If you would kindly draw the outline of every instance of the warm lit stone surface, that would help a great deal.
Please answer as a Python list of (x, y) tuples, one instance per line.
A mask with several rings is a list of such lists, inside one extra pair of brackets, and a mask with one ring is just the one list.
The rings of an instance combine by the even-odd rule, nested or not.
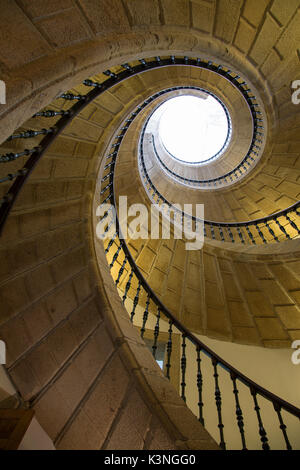
[[(80, 115), (47, 152), (22, 191), (2, 235), (0, 277), (1, 315), (0, 333), (8, 347), (8, 371), (25, 399), (35, 408), (37, 418), (59, 449), (110, 448), (120, 441), (120, 430), (130, 428), (133, 432), (120, 445), (133, 448), (217, 448), (214, 443), (191, 414), (162, 374), (129, 322), (112, 282), (103, 253), (100, 268), (100, 279), (96, 273), (94, 252), (88, 243), (91, 236), (91, 203), (99, 161), (112, 134), (127, 112), (152, 92), (162, 87), (197, 78), (193, 72), (180, 74), (173, 71), (144, 74), (120, 85), (92, 104)], [(244, 2), (208, 2), (194, 0), (174, 8), (171, 1), (144, 1), (112, 2), (78, 1), (5, 1), (1, 4), (0, 61), (1, 78), (7, 82), (7, 105), (0, 108), (2, 141), (20, 126), (42, 128), (53, 124), (53, 120), (28, 120), (33, 113), (52, 102), (54, 107), (62, 108), (62, 101), (53, 101), (60, 93), (74, 87), (84, 79), (118, 64), (143, 57), (176, 54), (209, 58), (232, 66), (256, 86), (265, 104), (272, 136), (261, 166), (245, 184), (203, 199), (207, 207), (207, 215), (215, 220), (245, 220), (262, 216), (287, 207), (299, 198), (299, 113), (291, 101), (290, 83), (299, 78), (299, 1), (292, 0), (283, 6), (278, 1)], [(150, 283), (153, 273), (159, 273), (162, 300), (193, 330), (234, 341), (275, 347), (290, 346), (290, 340), (299, 338), (299, 254), (293, 253), (264, 256), (234, 253), (224, 248), (208, 246), (199, 254), (186, 254), (180, 241), (159, 243), (131, 243), (132, 249)], [(178, 302), (178, 273), (185, 279), (187, 303)], [(24, 163), (24, 159), (1, 167), (1, 174), (14, 171)], [(21, 149), (19, 141), (1, 146), (1, 154)], [(101, 403), (106, 387), (114, 399), (114, 407)], [(139, 401), (141, 414), (132, 422), (133, 399)], [(155, 406), (149, 406), (149, 395), (155, 400)], [(171, 182), (161, 183), (167, 185), (172, 198)], [(1, 196), (7, 187), (1, 184)]]

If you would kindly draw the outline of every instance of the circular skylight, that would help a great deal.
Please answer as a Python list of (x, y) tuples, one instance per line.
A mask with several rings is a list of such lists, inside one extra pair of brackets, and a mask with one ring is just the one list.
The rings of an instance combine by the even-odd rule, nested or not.
[(190, 163), (202, 163), (212, 158), (218, 157), (224, 150), (228, 143), (229, 135), (228, 121), (225, 110), (219, 101), (209, 94), (203, 93), (203, 97), (187, 96), (181, 96), (170, 99), (162, 105), (164, 107), (159, 126), (159, 135), (166, 150), (174, 157), (180, 160)]

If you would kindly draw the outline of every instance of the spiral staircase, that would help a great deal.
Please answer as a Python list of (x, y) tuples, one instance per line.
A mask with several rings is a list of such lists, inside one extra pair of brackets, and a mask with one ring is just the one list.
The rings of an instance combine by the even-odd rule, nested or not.
[[(238, 49), (246, 47), (242, 29), (252, 26), (258, 37), (248, 59), (228, 50), (225, 34), (228, 16), (221, 0), (215, 8), (215, 28), (209, 45), (201, 32), (199, 46), (188, 46), (193, 34), (179, 24), (172, 41), (167, 41), (167, 27), (155, 46), (150, 42), (144, 49), (127, 52), (120, 42), (117, 55), (100, 66), (86, 66), (66, 83), (60, 81), (31, 103), (22, 101), (8, 113), (1, 146), (0, 225), (2, 242), (1, 291), (2, 304), (0, 336), (7, 344), (7, 372), (16, 391), (19, 407), (34, 409), (37, 419), (59, 449), (127, 449), (299, 449), (299, 402), (288, 386), (291, 370), (296, 377), (297, 366), (291, 364), (292, 342), (300, 338), (299, 202), (299, 110), (291, 101), (289, 83), (300, 77), (291, 30), (299, 33), (299, 1), (281, 11), (276, 2), (266, 2), (253, 14), (248, 2), (233, 13), (239, 22), (235, 40), (241, 42)], [(183, 164), (167, 153), (160, 140), (155, 114), (166, 100), (184, 95), (197, 96), (205, 91), (218, 98), (228, 110), (230, 140), (220, 157), (201, 165)], [(166, 223), (171, 223), (171, 238), (122, 238), (119, 197), (126, 196), (128, 204), (157, 205), (160, 232)], [(186, 215), (176, 204), (204, 204), (204, 219), (192, 214), (188, 217), (192, 228), (203, 225), (204, 244), (202, 250), (186, 251), (186, 239), (175, 239), (174, 219), (183, 220)], [(279, 28), (277, 54), (288, 43), (286, 77), (271, 71), (273, 57), (261, 60), (269, 39), (264, 30), (270, 22)], [(183, 12), (190, 3), (192, 21), (199, 21), (214, 2), (159, 2), (167, 25), (168, 14)], [(272, 355), (284, 368), (270, 373), (262, 366), (261, 381), (255, 378), (261, 356)], [(132, 22), (145, 21), (135, 2), (128, 1), (125, 10)], [(96, 234), (100, 222), (110, 234), (103, 242)], [(149, 235), (148, 215), (141, 223)], [(285, 397), (281, 396), (280, 382), (285, 382)], [(74, 56), (87, 53), (74, 48)], [(244, 371), (238, 360), (244, 354)]]

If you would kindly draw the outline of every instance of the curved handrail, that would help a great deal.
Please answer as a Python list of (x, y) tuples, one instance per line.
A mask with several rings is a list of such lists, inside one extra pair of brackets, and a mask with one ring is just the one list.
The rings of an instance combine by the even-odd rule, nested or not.
[[(34, 115), (47, 117), (60, 116), (59, 120), (52, 128), (41, 131), (27, 131), (13, 136), (8, 140), (33, 137), (40, 134), (45, 136), (37, 147), (18, 153), (10, 153), (0, 157), (0, 163), (12, 161), (24, 155), (31, 155), (28, 161), (21, 170), (2, 179), (4, 181), (16, 179), (14, 183), (2, 201), (0, 213), (0, 229), (2, 229), (6, 219), (24, 183), (46, 150), (72, 119), (76, 115), (90, 102), (102, 92), (133, 75), (154, 68), (172, 65), (190, 65), (205, 68), (223, 76), (231, 82), (242, 91), (248, 103), (254, 118), (258, 121), (255, 109), (258, 105), (254, 103), (256, 99), (251, 93), (245, 82), (239, 82), (239, 75), (232, 76), (232, 72), (210, 62), (205, 62), (200, 59), (178, 58), (172, 56), (166, 60), (158, 57), (153, 61), (147, 62), (142, 58), (139, 65), (132, 66), (128, 64), (121, 65), (124, 70), (117, 74), (108, 70), (103, 74), (110, 77), (102, 83), (93, 81), (89, 79), (84, 81), (84, 85), (95, 88), (85, 95), (74, 95), (70, 93), (65, 93), (59, 97), (66, 100), (79, 101), (67, 111), (46, 110)], [(214, 375), (216, 386), (216, 402), (221, 440), (221, 447), (225, 449), (221, 411), (221, 400), (218, 382), (217, 365), (220, 364), (225, 370), (229, 372), (234, 384), (237, 378), (249, 387), (255, 404), (255, 409), (259, 422), (259, 431), (264, 450), (268, 448), (266, 434), (263, 427), (259, 412), (259, 407), (256, 400), (256, 395), (260, 394), (272, 402), (280, 420), (280, 427), (286, 440), (287, 448), (291, 448), (286, 436), (280, 410), (284, 409), (298, 418), (300, 417), (300, 410), (260, 386), (246, 377), (217, 355), (181, 324), (162, 303), (148, 285), (137, 267), (125, 242), (120, 238), (119, 246), (110, 265), (112, 268), (122, 248), (124, 250), (125, 258), (119, 271), (116, 283), (117, 285), (128, 261), (132, 269), (132, 273), (138, 277), (139, 283), (147, 293), (147, 298), (153, 301), (169, 320), (168, 363), (169, 367), (172, 329), (173, 325), (180, 331), (183, 339), (182, 347), (184, 352), (186, 338), (193, 343), (197, 349), (197, 353), (204, 352), (211, 358), (214, 368)], [(158, 93), (147, 100), (132, 113), (131, 117), (121, 129), (121, 133), (116, 136), (117, 142), (112, 145), (112, 150), (108, 157), (112, 161), (105, 167), (109, 172), (101, 179), (108, 182), (101, 192), (103, 196), (110, 191), (105, 200), (114, 200), (114, 168), (122, 140), (135, 116), (154, 99), (162, 93)], [(184, 388), (185, 363), (183, 354), (181, 361), (181, 365), (183, 381), (181, 385), (183, 399), (185, 399)], [(121, 235), (117, 222), (116, 235), (109, 243), (110, 249), (112, 245), (117, 243), (117, 236)], [(147, 320), (149, 301), (144, 314), (142, 332)], [(197, 384), (200, 394), (201, 380), (201, 373), (198, 368), (199, 385)], [(237, 419), (241, 430), (241, 415)], [(238, 412), (237, 392), (235, 388), (235, 395)], [(204, 423), (203, 418), (200, 411), (200, 421)], [(245, 448), (244, 440), (242, 435), (243, 448)], [(126, 300), (125, 293), (122, 300)], [(127, 292), (130, 287), (126, 286)]]
[[(250, 387), (255, 387), (258, 393), (272, 401), (275, 399), (281, 404), (283, 408), (300, 418), (300, 409), (288, 403), (246, 377), (246, 376), (238, 371), (216, 354), (187, 329), (179, 320), (175, 318), (172, 314), (156, 295), (150, 287), (138, 267), (137, 267), (125, 240), (122, 234), (119, 222), (116, 201), (114, 179), (115, 174), (114, 173), (119, 150), (121, 143), (119, 141), (118, 146), (117, 155), (114, 156), (114, 162), (110, 167), (110, 178), (112, 183), (110, 187), (110, 192), (112, 196), (111, 200), (115, 208), (116, 224), (116, 232), (125, 255), (125, 256), (134, 272), (144, 288), (154, 302), (165, 314), (172, 322), (185, 336), (190, 338), (193, 343), (198, 346), (225, 369), (233, 374)], [(130, 123), (126, 130), (124, 128), (122, 135), (122, 141), (125, 136), (128, 129), (131, 123)]]
[[(273, 220), (276, 218), (283, 216), (291, 212), (294, 212), (300, 205), (300, 201), (297, 202), (287, 207), (287, 208), (271, 214), (268, 216), (256, 219), (252, 219), (248, 221), (236, 222), (219, 222), (206, 219), (203, 222), (210, 225), (217, 226), (224, 226), (224, 227), (228, 226), (233, 227), (253, 225), (264, 223)], [(149, 177), (148, 181), (152, 183), (152, 187), (156, 190), (157, 194), (163, 199), (165, 203), (172, 206), (172, 204), (157, 190)], [(191, 217), (195, 221), (202, 221), (202, 219), (198, 219), (197, 217), (186, 214), (187, 217)], [(147, 174), (149, 176), (147, 171), (145, 166), (145, 171)], [(175, 206), (173, 210), (176, 210)], [(189, 180), (192, 181), (194, 180)]]
[[(219, 425), (221, 441), (220, 445), (222, 449), (226, 449), (223, 430), (221, 407), (221, 396), (218, 381), (217, 364), (230, 374), (230, 377), (234, 384), (234, 392), (236, 399), (238, 423), (242, 438), (243, 448), (246, 449), (246, 445), (240, 406), (237, 397), (236, 379), (247, 386), (253, 398), (259, 424), (259, 432), (264, 451), (269, 449), (267, 435), (263, 425), (259, 407), (256, 396), (260, 395), (272, 403), (280, 423), (280, 428), (283, 434), (288, 449), (292, 449), (286, 431), (286, 426), (283, 422), (281, 414), (282, 409), (300, 419), (300, 409), (277, 396), (247, 377), (216, 354), (184, 326), (166, 307), (151, 288), (137, 266), (133, 258), (126, 242), (122, 235), (117, 212), (115, 189), (115, 169), (119, 153), (120, 146), (127, 131), (133, 119), (129, 119), (126, 127), (122, 127), (122, 133), (118, 137), (117, 149), (106, 157), (112, 161), (103, 169), (109, 168), (109, 173), (103, 176), (101, 182), (106, 181), (106, 187), (100, 192), (104, 196), (109, 189), (109, 193), (100, 205), (110, 199), (115, 209), (115, 232), (105, 251), (107, 255), (115, 244), (117, 248), (110, 264), (111, 270), (121, 254), (122, 262), (115, 282), (117, 287), (127, 263), (130, 267), (130, 273), (123, 298), (124, 304), (131, 284), (133, 273), (138, 281), (137, 293), (133, 302), (134, 307), (131, 316), (132, 322), (139, 299), (140, 290), (142, 287), (147, 295), (146, 306), (143, 317), (143, 324), (141, 328), (141, 336), (143, 337), (148, 316), (150, 300), (157, 307), (157, 322), (154, 332), (154, 339), (153, 354), (155, 358), (156, 343), (159, 332), (158, 326), (161, 313), (169, 320), (169, 334), (168, 349), (170, 345), (173, 325), (179, 331), (183, 340), (182, 346), (183, 352), (181, 361), (182, 377), (182, 398), (185, 399), (185, 375), (186, 359), (185, 354), (186, 340), (189, 340), (196, 348), (198, 354), (202, 351), (211, 359), (214, 369), (214, 375), (216, 382), (216, 404), (218, 412)], [(202, 410), (203, 404), (200, 399), (200, 415), (199, 420), (204, 424)], [(170, 348), (168, 352), (167, 375), (169, 378), (170, 358)], [(202, 391), (202, 377), (200, 372), (198, 384), (198, 389)], [(116, 148), (114, 143), (112, 149)]]
[(280, 231), (282, 232), (286, 239), (291, 239), (284, 226), (277, 220), (281, 217), (285, 217), (288, 223), (297, 233), (294, 238), (299, 237), (300, 231), (296, 223), (289, 218), (289, 214), (294, 213), (300, 217), (300, 213), (296, 210), (300, 207), (300, 201), (297, 202), (285, 209), (261, 218), (243, 222), (219, 222), (199, 219), (194, 216), (185, 213), (174, 206), (159, 192), (153, 183), (147, 171), (144, 158), (143, 141), (148, 121), (147, 120), (141, 132), (140, 145), (139, 160), (141, 163), (140, 167), (145, 178), (150, 187), (159, 200), (166, 204), (171, 209), (175, 212), (178, 212), (195, 222), (202, 222), (211, 229), (213, 238), (215, 239), (214, 227), (218, 228), (221, 236), (221, 241), (225, 241), (224, 235), (222, 231), (222, 227), (228, 230), (231, 241), (235, 242), (231, 229), (232, 228), (237, 228), (238, 234), (238, 238), (244, 244), (246, 242), (240, 229), (245, 227), (247, 231), (247, 236), (246, 240), (256, 244), (253, 235), (249, 230), (251, 226), (255, 227), (261, 240), (267, 244), (267, 240), (264, 235), (259, 226), (262, 224), (267, 228), (269, 233), (274, 241), (278, 242), (279, 240), (274, 231), (268, 224), (269, 221), (276, 223)]
[[(36, 113), (33, 117), (42, 116), (47, 117), (62, 116), (50, 132), (47, 128), (47, 133), (38, 146), (33, 149), (26, 149), (25, 152), (17, 153), (10, 153), (0, 156), (0, 163), (4, 163), (15, 160), (23, 155), (31, 155), (21, 170), (0, 179), (0, 182), (14, 181), (12, 185), (4, 196), (0, 201), (0, 234), (2, 233), (4, 225), (11, 210), (22, 188), (38, 162), (55, 139), (63, 130), (70, 121), (88, 104), (102, 93), (118, 83), (130, 77), (149, 70), (169, 66), (190, 66), (206, 69), (223, 77), (231, 83), (241, 92), (249, 107), (253, 120), (255, 129), (260, 128), (259, 122), (262, 120), (259, 117), (261, 113), (258, 109), (259, 105), (255, 97), (245, 81), (241, 80), (240, 76), (223, 65), (216, 65), (211, 61), (207, 61), (199, 58), (195, 59), (187, 57), (177, 57), (173, 56), (165, 58), (157, 57), (153, 60), (140, 59), (138, 64), (130, 64), (126, 63), (119, 66), (123, 69), (117, 73), (107, 70), (102, 74), (109, 78), (102, 82), (96, 82), (90, 79), (83, 81), (84, 85), (96, 88), (85, 95), (75, 95), (69, 92), (63, 94), (59, 97), (65, 100), (72, 100), (79, 101), (68, 111), (62, 111), (46, 110), (40, 113)], [(12, 136), (6, 140), (12, 140), (12, 138), (31, 138), (35, 135), (32, 132), (28, 131), (22, 135)]]

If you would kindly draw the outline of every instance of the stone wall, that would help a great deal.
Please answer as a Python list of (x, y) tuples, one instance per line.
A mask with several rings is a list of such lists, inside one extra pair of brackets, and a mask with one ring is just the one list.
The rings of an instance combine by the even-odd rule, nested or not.
[[(58, 448), (217, 448), (214, 443), (163, 378), (151, 355), (130, 326), (125, 310), (119, 302), (104, 258), (99, 275), (94, 265), (94, 255), (89, 240), (91, 236), (91, 203), (100, 155), (123, 115), (139, 101), (141, 95), (146, 96), (156, 75), (134, 79), (131, 89), (125, 84), (113, 90), (79, 116), (49, 150), (24, 188), (8, 220), (1, 241), (1, 259), (0, 278), (1, 314), (0, 335), (8, 344), (8, 369), (17, 389), (30, 406), (35, 408), (37, 418)], [(123, 62), (160, 54), (186, 54), (219, 60), (246, 75), (262, 94), (268, 114), (281, 122), (274, 149), (274, 158), (260, 178), (259, 195), (265, 187), (266, 198), (286, 206), (298, 197), (299, 121), (290, 100), (290, 81), (299, 78), (298, 33), (299, 1), (292, 1), (282, 9), (278, 2), (260, 2), (259, 8), (253, 8), (252, 2), (221, 0), (217, 2), (198, 1), (136, 0), (106, 2), (102, 1), (19, 1), (4, 0), (1, 5), (0, 60), (1, 79), (7, 82), (7, 105), (0, 108), (0, 128), (2, 141), (28, 120), (25, 127), (34, 125), (29, 117), (46, 105), (61, 106), (61, 102), (52, 102), (59, 94), (74, 87), (84, 79)], [(298, 292), (297, 273), (287, 287), (288, 297), (273, 299), (276, 308), (283, 304), (293, 307), (291, 292)], [(253, 276), (263, 280), (267, 290), (277, 286), (280, 276), (253, 270)], [(217, 259), (226, 280), (233, 274), (224, 253), (224, 261)], [(265, 337), (265, 341), (286, 341), (286, 330), (296, 330), (287, 323), (284, 336)], [(162, 244), (166, 257), (160, 252), (161, 263), (166, 266), (172, 250)], [(253, 200), (263, 213), (271, 212), (270, 205), (264, 208), (256, 194)], [(196, 263), (189, 263), (192, 283), (197, 279), (193, 272), (201, 262), (197, 259)], [(217, 320), (220, 310), (211, 305), (211, 321)], [(17, 144), (3, 145), (1, 154), (18, 148)], [(228, 300), (240, 301), (239, 295), (231, 291)], [(246, 204), (246, 190), (238, 200)], [(237, 319), (237, 327), (244, 327), (243, 320)], [(256, 215), (252, 207), (246, 214)], [(276, 194), (270, 191), (276, 182)], [(247, 325), (247, 334), (255, 328)], [(117, 326), (115, 316), (121, 320)]]

